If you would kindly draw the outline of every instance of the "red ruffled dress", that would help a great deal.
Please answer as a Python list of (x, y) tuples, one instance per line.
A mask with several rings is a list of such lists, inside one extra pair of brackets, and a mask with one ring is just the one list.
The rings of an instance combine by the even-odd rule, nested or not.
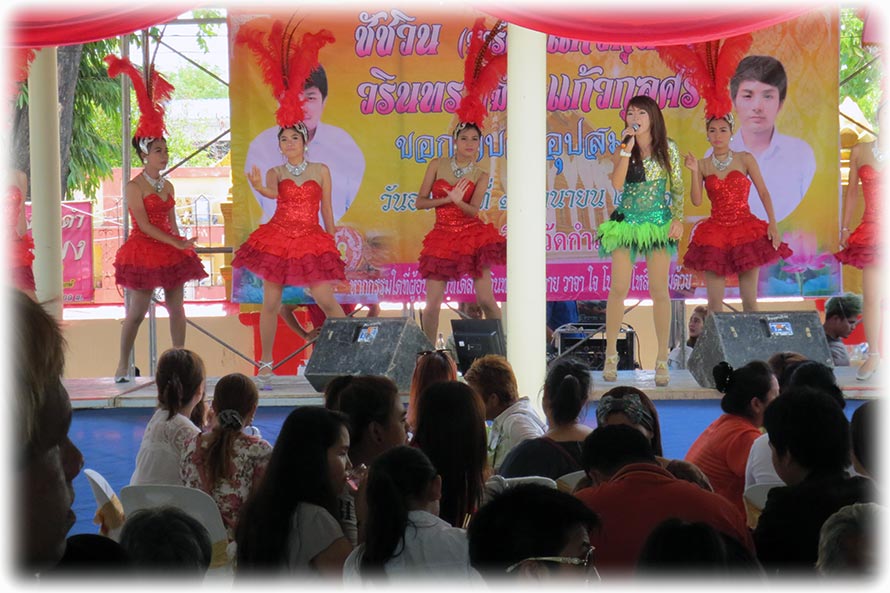
[(322, 195), (322, 187), (313, 179), (299, 185), (292, 179), (286, 178), (278, 182), (278, 203), (274, 215), (267, 223), (260, 225), (236, 251), (232, 263), (232, 267), (244, 267), (263, 279), (283, 285), (306, 286), (322, 282), (345, 281), (345, 266), (333, 237), (318, 224), (318, 217)]
[(694, 227), (683, 263), (684, 267), (696, 270), (709, 271), (721, 276), (733, 275), (792, 256), (793, 252), (784, 241), (775, 250), (768, 236), (768, 224), (752, 214), (748, 205), (748, 199), (751, 182), (747, 175), (734, 169), (723, 180), (714, 175), (706, 176), (705, 187), (712, 205), (710, 217), (700, 222)]
[(870, 165), (862, 165), (859, 170), (859, 177), (862, 184), (865, 206), (861, 222), (854, 230), (849, 237), (846, 248), (834, 254), (841, 263), (861, 269), (865, 267), (879, 264), (879, 254), (881, 249), (880, 212), (881, 191), (880, 172)]
[(23, 199), (20, 189), (16, 186), (12, 186), (9, 191), (7, 203), (7, 220), (12, 230), (11, 234), (10, 255), (10, 266), (13, 283), (15, 287), (21, 290), (35, 291), (35, 281), (32, 269), (34, 242), (30, 235), (19, 236), (15, 229), (23, 207)]
[[(118, 250), (114, 262), (116, 283), (127, 288), (137, 290), (152, 290), (157, 287), (168, 289), (176, 288), (189, 280), (206, 278), (208, 275), (194, 249), (180, 249), (152, 238), (140, 229), (131, 211), (132, 228), (129, 237)], [(168, 213), (175, 207), (175, 201), (171, 192), (165, 200), (156, 194), (149, 194), (142, 199), (149, 222), (158, 229), (172, 236), (181, 237), (173, 234)]]
[[(425, 236), (419, 259), (419, 268), (421, 276), (426, 279), (445, 281), (457, 279), (465, 275), (475, 278), (481, 277), (483, 268), (506, 264), (506, 239), (500, 235), (492, 224), (484, 222), (477, 217), (468, 217), (457, 205), (449, 203), (435, 208), (436, 220), (433, 229)], [(433, 198), (443, 198), (454, 186), (444, 179), (438, 179), (433, 183), (431, 194)], [(469, 204), (475, 189), (475, 184), (470, 182), (462, 199)]]

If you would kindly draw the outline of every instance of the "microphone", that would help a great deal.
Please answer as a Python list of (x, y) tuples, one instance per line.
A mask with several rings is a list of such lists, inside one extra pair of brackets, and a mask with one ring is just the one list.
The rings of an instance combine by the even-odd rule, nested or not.
[[(620, 145), (622, 149), (626, 148), (630, 140), (633, 136), (629, 134), (623, 138), (621, 145)], [(631, 126), (634, 131), (637, 131), (640, 125), (635, 123)]]

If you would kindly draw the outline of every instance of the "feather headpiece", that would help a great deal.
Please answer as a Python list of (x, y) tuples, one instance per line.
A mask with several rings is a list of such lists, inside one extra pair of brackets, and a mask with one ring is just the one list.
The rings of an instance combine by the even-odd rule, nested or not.
[(13, 52), (11, 70), (12, 77), (11, 84), (11, 94), (13, 97), (17, 95), (20, 85), (28, 79), (30, 64), (34, 60), (36, 53), (34, 48), (16, 48), (12, 50)]
[(730, 96), (729, 83), (738, 65), (750, 48), (752, 41), (752, 34), (744, 34), (723, 40), (719, 40), (683, 45), (656, 47), (656, 51), (664, 63), (676, 72), (681, 73), (693, 84), (705, 102), (705, 114), (706, 120), (726, 118), (731, 122), (732, 101)]
[(276, 115), (276, 121), (281, 128), (293, 127), (305, 119), (303, 90), (305, 83), (314, 70), (319, 66), (318, 55), (321, 48), (335, 41), (333, 34), (328, 29), (322, 29), (315, 33), (305, 33), (296, 40), (296, 31), (300, 23), (292, 24), (293, 16), (286, 25), (279, 21), (274, 21), (270, 28), (254, 25), (257, 21), (241, 28), (236, 37), (236, 43), (243, 43), (254, 53), (266, 83), (270, 88), (279, 105)]
[(112, 79), (122, 73), (130, 78), (135, 92), (140, 113), (136, 131), (134, 135), (140, 142), (140, 147), (145, 153), (151, 140), (164, 137), (166, 130), (164, 121), (165, 109), (163, 103), (169, 99), (175, 89), (150, 63), (147, 77), (126, 58), (120, 58), (114, 55), (107, 55), (104, 60), (108, 67), (108, 74)]
[(501, 83), (506, 76), (507, 64), (506, 52), (495, 56), (491, 44), (507, 24), (500, 19), (491, 30), (486, 32), (484, 18), (479, 18), (474, 23), (464, 65), (464, 94), (456, 111), (460, 123), (455, 131), (455, 134), (468, 124), (476, 124), (480, 129), (488, 113), (486, 103), (490, 95)]

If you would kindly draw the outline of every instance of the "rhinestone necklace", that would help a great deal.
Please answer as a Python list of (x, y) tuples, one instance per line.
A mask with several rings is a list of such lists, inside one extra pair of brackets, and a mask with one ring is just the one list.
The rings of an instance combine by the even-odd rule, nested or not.
[(471, 161), (466, 167), (460, 168), (454, 158), (452, 158), (450, 163), (454, 176), (459, 179), (471, 172), (475, 167), (475, 163)]
[(874, 142), (872, 148), (872, 152), (875, 159), (879, 163), (883, 163), (883, 162), (887, 156), (887, 153), (885, 153), (879, 149), (877, 142)]
[(303, 160), (301, 164), (297, 165), (293, 165), (287, 161), (284, 162), (285, 166), (289, 173), (295, 177), (299, 176), (305, 171), (308, 166), (308, 161)]
[(144, 169), (142, 174), (152, 187), (159, 193), (162, 191), (165, 183), (165, 178), (161, 174), (156, 180), (148, 175)]
[(733, 152), (730, 150), (727, 155), (726, 160), (720, 160), (716, 158), (716, 153), (712, 153), (711, 161), (717, 171), (724, 171), (731, 163), (733, 159)]

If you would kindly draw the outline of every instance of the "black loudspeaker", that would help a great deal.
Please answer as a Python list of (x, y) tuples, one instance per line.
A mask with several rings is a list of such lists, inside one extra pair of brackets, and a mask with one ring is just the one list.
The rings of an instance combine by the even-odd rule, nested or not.
[(700, 386), (714, 388), (713, 369), (719, 362), (726, 361), (734, 368), (738, 368), (753, 360), (766, 360), (775, 353), (788, 351), (802, 354), (809, 359), (833, 366), (832, 360), (821, 321), (816, 311), (804, 312), (713, 313), (706, 316), (703, 330), (687, 362), (687, 367)]
[(316, 391), (321, 392), (329, 381), (340, 375), (381, 375), (390, 378), (398, 385), (400, 392), (408, 392), (418, 353), (433, 348), (426, 336), (411, 318), (329, 318), (325, 321), (305, 371), (305, 376)]

